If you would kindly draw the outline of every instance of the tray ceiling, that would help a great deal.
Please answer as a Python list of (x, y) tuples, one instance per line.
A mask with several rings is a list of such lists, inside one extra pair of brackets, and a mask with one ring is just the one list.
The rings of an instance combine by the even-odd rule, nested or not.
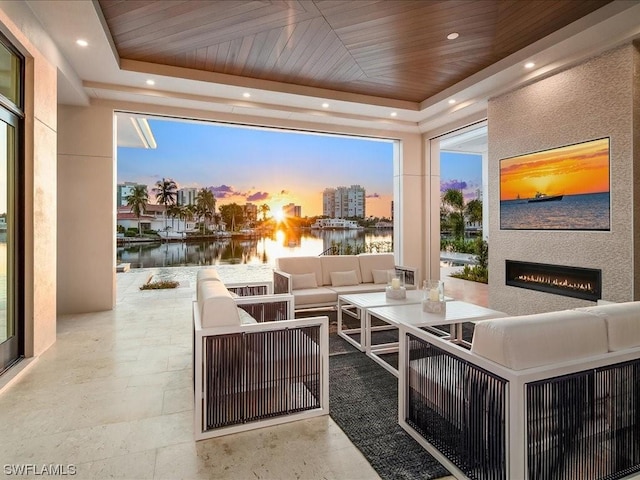
[[(397, 0), (300, 0), (244, 1), (224, 0), (196, 1), (98, 0), (120, 58), (365, 95), (415, 102), (421, 102), (607, 4), (610, 0), (450, 0), (445, 1)], [(459, 38), (448, 40), (447, 34), (458, 32)]]

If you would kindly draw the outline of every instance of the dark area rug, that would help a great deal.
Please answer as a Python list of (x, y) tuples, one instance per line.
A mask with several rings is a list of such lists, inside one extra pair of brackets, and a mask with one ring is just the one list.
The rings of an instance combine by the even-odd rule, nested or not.
[(391, 480), (408, 479), (435, 479), (450, 475), (448, 471), (442, 466), (397, 424), (397, 378), (378, 365), (363, 353), (355, 351), (350, 353), (343, 351), (352, 346), (332, 333), (334, 347), (341, 341), (345, 346), (330, 356), (330, 415), (362, 453), (381, 478)]

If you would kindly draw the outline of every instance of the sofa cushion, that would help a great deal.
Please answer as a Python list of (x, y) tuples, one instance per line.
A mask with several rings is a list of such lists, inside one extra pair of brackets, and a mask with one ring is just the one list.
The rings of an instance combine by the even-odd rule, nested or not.
[[(383, 253), (381, 254), (359, 254), (357, 257), (359, 262), (361, 278), (362, 283), (383, 283), (381, 282), (376, 282), (374, 279), (372, 270), (395, 270), (395, 261), (393, 253)], [(385, 277), (384, 283), (386, 283), (386, 279)]]
[(291, 274), (292, 286), (292, 290), (315, 288), (318, 286), (316, 277), (315, 273), (308, 273), (304, 274)]
[(236, 303), (223, 283), (215, 281), (207, 281), (202, 283), (198, 287), (198, 305), (202, 328), (225, 326), (236, 326), (241, 324), (241, 322)]
[(377, 284), (369, 283), (363, 283), (361, 284), (354, 285), (335, 287), (331, 286), (325, 287), (334, 291), (339, 295), (352, 294), (366, 293), (375, 292), (381, 292), (385, 291), (386, 285)]
[(588, 313), (572, 310), (488, 320), (476, 322), (474, 331), (471, 352), (514, 370), (520, 370), (558, 363), (608, 353), (606, 325), (604, 319)]
[(292, 275), (297, 274), (301, 274), (314, 273), (316, 276), (316, 281), (317, 285), (323, 285), (322, 267), (320, 261), (320, 257), (312, 256), (302, 256), (300, 257), (282, 257), (275, 260), (277, 270), (280, 270)]
[(329, 288), (323, 287), (316, 287), (318, 288), (294, 290), (295, 308), (309, 305), (322, 304), (328, 304), (337, 303), (337, 293)]
[(325, 256), (317, 257), (320, 259), (322, 268), (322, 282), (318, 285), (332, 285), (331, 272), (344, 272), (352, 270), (356, 272), (358, 283), (361, 283), (360, 268), (358, 257), (354, 255), (331, 255), (329, 256)]
[(618, 351), (640, 346), (640, 302), (625, 302), (627, 303), (605, 304), (593, 307), (578, 308), (577, 311), (581, 311), (596, 315), (604, 319), (607, 327), (608, 341), (608, 345), (609, 351)]
[[(394, 275), (395, 273), (395, 269), (382, 270), (372, 269), (371, 271), (373, 279), (373, 284), (384, 284), (388, 283), (389, 274)], [(365, 277), (363, 274), (363, 281)], [(368, 281), (363, 283), (369, 283)]]
[(360, 283), (357, 275), (355, 269), (350, 271), (340, 271), (330, 272), (331, 284), (332, 287), (336, 287), (356, 285)]

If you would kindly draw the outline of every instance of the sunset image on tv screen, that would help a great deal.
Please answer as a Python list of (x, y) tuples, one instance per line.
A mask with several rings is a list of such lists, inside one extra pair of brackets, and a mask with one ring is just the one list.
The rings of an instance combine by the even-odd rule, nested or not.
[(610, 211), (609, 138), (600, 139), (500, 160), (500, 221), (501, 229), (530, 229), (575, 230), (610, 230)]

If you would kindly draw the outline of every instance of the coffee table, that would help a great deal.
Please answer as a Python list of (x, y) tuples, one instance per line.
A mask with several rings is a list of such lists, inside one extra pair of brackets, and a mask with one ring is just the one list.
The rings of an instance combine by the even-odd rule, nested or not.
[(444, 334), (446, 339), (458, 344), (469, 345), (462, 339), (462, 324), (466, 322), (472, 322), (494, 318), (507, 317), (505, 313), (501, 312), (462, 301), (448, 301), (446, 305), (446, 315), (423, 312), (421, 304), (397, 305), (368, 308), (365, 313), (365, 350), (367, 355), (396, 376), (398, 376), (398, 370), (383, 359), (380, 355), (399, 351), (397, 343), (393, 344), (371, 345), (371, 323), (373, 318), (386, 322), (390, 327), (399, 328), (401, 338), (405, 330), (418, 329), (435, 331), (435, 326), (450, 325), (450, 332), (448, 336), (440, 330), (436, 331)]
[[(406, 290), (406, 299), (396, 300), (387, 298), (385, 292), (374, 292), (354, 294), (347, 294), (338, 296), (338, 312), (337, 316), (338, 328), (337, 332), (339, 336), (357, 348), (361, 351), (366, 351), (366, 346), (365, 339), (371, 336), (365, 334), (365, 312), (370, 308), (384, 306), (395, 306), (413, 304), (421, 304), (423, 296), (422, 290), (417, 290)], [(343, 315), (347, 315), (359, 321), (361, 325), (357, 328), (343, 329)], [(387, 325), (369, 327), (375, 330), (385, 330), (397, 328)], [(360, 342), (349, 335), (360, 334)]]

